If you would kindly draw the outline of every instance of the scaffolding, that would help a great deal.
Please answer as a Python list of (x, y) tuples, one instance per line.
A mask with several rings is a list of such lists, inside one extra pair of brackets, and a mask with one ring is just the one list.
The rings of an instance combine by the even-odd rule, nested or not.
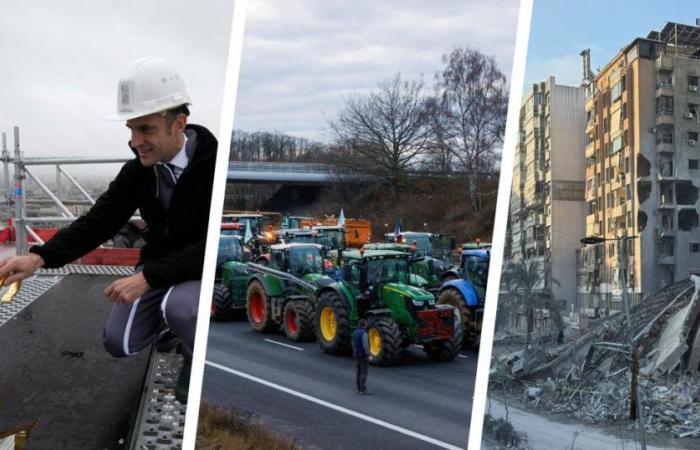
[[(71, 157), (25, 158), (20, 147), (19, 127), (13, 127), (13, 156), (9, 153), (6, 134), (2, 132), (2, 152), (1, 157), (3, 164), (5, 201), (14, 211), (12, 219), (15, 232), (16, 250), (16, 255), (26, 255), (28, 251), (28, 235), (41, 245), (45, 242), (31, 229), (31, 224), (46, 223), (70, 223), (77, 218), (66, 205), (67, 201), (63, 201), (37, 175), (29, 166), (55, 166), (57, 191), (63, 178), (79, 191), (84, 200), (73, 203), (94, 205), (95, 201), (89, 193), (64, 169), (63, 165), (90, 164), (123, 163), (129, 160), (128, 158), (95, 158)], [(25, 185), (28, 178), (32, 180), (49, 198), (49, 203), (53, 203), (57, 208), (60, 215), (56, 216), (27, 216), (27, 202)], [(10, 183), (10, 165), (13, 166), (14, 190)], [(38, 201), (43, 204), (47, 201)]]

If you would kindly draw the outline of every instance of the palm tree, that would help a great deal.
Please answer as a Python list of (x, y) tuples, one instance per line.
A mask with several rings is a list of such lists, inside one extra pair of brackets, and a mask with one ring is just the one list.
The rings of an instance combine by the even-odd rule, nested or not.
[[(534, 310), (539, 309), (549, 309), (556, 327), (561, 331), (565, 326), (560, 312), (552, 300), (551, 284), (559, 285), (558, 280), (551, 278), (551, 269), (546, 263), (543, 268), (539, 262), (522, 260), (516, 263), (509, 263), (503, 274), (505, 286), (517, 298), (517, 303), (513, 306), (516, 310), (524, 307), (526, 311), (527, 321), (526, 351), (530, 349), (532, 332), (534, 327)], [(544, 279), (544, 286), (540, 287)], [(548, 279), (552, 283), (546, 283)]]

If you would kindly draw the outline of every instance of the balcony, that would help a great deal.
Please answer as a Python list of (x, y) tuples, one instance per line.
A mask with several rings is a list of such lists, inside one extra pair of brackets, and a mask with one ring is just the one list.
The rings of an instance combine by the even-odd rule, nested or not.
[(655, 66), (657, 71), (673, 71), (674, 67), (674, 62), (671, 56), (664, 55), (660, 55), (655, 62)]
[(587, 158), (591, 158), (594, 156), (595, 152), (595, 143), (593, 142), (591, 142), (585, 146), (585, 157)]
[(586, 133), (593, 133), (594, 130), (596, 126), (596, 122), (595, 120), (591, 120), (587, 122), (586, 121), (585, 129)]
[(665, 81), (658, 81), (656, 84), (656, 97), (663, 96), (673, 96), (674, 92), (672, 83)]
[(656, 127), (663, 126), (668, 126), (674, 124), (674, 119), (672, 111), (661, 110), (656, 113)]
[(627, 211), (626, 204), (621, 204), (611, 210), (611, 217), (623, 217), (625, 216)]
[(671, 255), (659, 255), (657, 261), (658, 264), (663, 265), (675, 265), (676, 261), (675, 256)]
[(658, 153), (673, 153), (674, 151), (674, 144), (671, 142), (657, 142), (656, 147), (657, 154)]

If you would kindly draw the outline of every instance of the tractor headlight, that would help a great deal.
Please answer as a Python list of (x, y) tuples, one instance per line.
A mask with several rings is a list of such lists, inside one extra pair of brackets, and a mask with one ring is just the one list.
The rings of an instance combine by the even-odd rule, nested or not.
[(414, 306), (418, 307), (422, 307), (424, 304), (424, 302), (419, 300), (412, 299), (412, 302)]
[(435, 298), (434, 298), (427, 300), (428, 305), (433, 306), (437, 303), (436, 302)]

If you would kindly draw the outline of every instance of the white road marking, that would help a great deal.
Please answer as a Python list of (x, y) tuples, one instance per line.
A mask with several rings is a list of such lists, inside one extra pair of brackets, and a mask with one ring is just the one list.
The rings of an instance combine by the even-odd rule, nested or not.
[[(468, 356), (460, 354), (456, 355), (461, 358), (468, 359)], [(418, 344), (413, 344), (413, 346), (418, 348), (423, 349), (423, 346)]]
[(451, 450), (463, 450), (465, 447), (459, 447), (404, 428), (344, 407), (331, 403), (303, 393), (242, 372), (210, 361), (205, 360), (206, 365), (269, 387), (337, 411), (380, 426), (403, 434), (439, 447)]
[(286, 347), (300, 351), (304, 351), (304, 349), (303, 348), (284, 343), (276, 341), (271, 339), (265, 338), (264, 340), (270, 343), (271, 343)]

